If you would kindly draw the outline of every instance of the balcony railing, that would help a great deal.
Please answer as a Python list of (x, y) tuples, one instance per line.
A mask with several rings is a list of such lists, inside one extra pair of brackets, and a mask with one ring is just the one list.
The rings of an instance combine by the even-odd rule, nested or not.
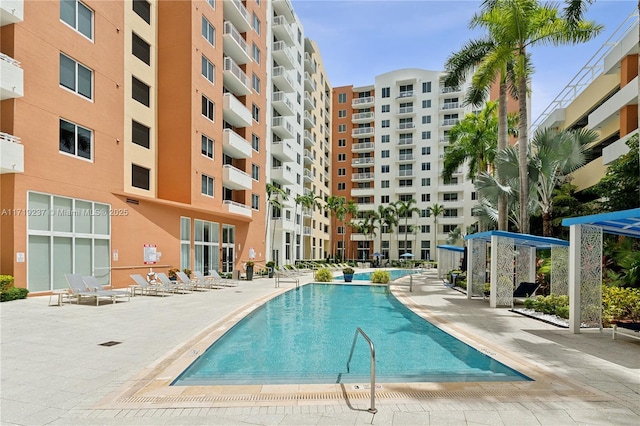
[(371, 97), (355, 98), (353, 99), (352, 104), (353, 105), (357, 105), (373, 103), (374, 101), (374, 97), (370, 96)]
[(416, 156), (413, 154), (399, 154), (397, 158), (399, 162), (400, 161), (411, 161), (416, 159)]
[(356, 128), (352, 130), (352, 135), (356, 135), (373, 134), (374, 130), (373, 127), (364, 127), (360, 128)]
[(398, 130), (410, 129), (414, 129), (415, 128), (415, 124), (411, 122), (412, 123), (399, 123), (397, 127)]
[(450, 93), (459, 92), (460, 90), (460, 88), (458, 87), (444, 87), (441, 89), (441, 93)]
[(397, 145), (412, 145), (414, 144), (414, 140), (411, 138), (407, 139), (400, 139), (397, 141)]
[(373, 157), (366, 157), (362, 158), (353, 158), (352, 161), (352, 165), (356, 166), (361, 165), (368, 165), (375, 164), (375, 158)]
[(364, 113), (360, 113), (352, 114), (352, 120), (373, 120), (374, 118), (374, 113), (372, 112), (362, 112)]
[(352, 145), (352, 151), (363, 150), (370, 150), (374, 149), (374, 143), (372, 142), (364, 142), (362, 143), (357, 143)]
[(402, 107), (398, 109), (397, 113), (400, 114), (407, 114), (415, 112), (413, 107)]
[(411, 170), (399, 170), (397, 173), (397, 177), (410, 177), (414, 176), (414, 172), (411, 168)]
[(397, 99), (413, 97), (415, 95), (413, 90), (409, 91), (405, 91), (399, 92)]
[(458, 123), (459, 121), (460, 120), (456, 118), (454, 119), (444, 119), (441, 124), (443, 126), (452, 126)]
[(352, 180), (370, 180), (374, 179), (374, 173), (356, 173), (352, 174)]
[(247, 43), (242, 37), (241, 35), (233, 25), (231, 22), (226, 21), (224, 24), (224, 34), (229, 34), (240, 46), (245, 52), (249, 52)]
[(461, 108), (462, 107), (460, 103), (458, 102), (447, 102), (449, 103), (444, 103), (441, 107), (442, 110), (455, 109)]

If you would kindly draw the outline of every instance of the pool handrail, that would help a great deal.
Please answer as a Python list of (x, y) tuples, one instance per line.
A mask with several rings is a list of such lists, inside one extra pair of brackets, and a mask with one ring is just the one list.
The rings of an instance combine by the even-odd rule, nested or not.
[(349, 365), (351, 361), (354, 351), (358, 336), (360, 333), (368, 343), (370, 348), (371, 360), (370, 370), (371, 388), (371, 407), (367, 411), (373, 414), (377, 414), (377, 410), (375, 407), (375, 348), (373, 343), (364, 331), (359, 327), (357, 327), (355, 333), (349, 357), (347, 363), (347, 373), (349, 373)]

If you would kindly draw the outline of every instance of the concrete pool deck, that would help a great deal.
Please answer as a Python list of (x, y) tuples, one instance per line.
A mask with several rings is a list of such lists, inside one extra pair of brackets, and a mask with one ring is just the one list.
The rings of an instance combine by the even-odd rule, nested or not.
[[(165, 382), (197, 355), (203, 342), (221, 332), (254, 306), (293, 286), (288, 283), (276, 290), (272, 279), (259, 279), (221, 290), (165, 297), (139, 296), (118, 304), (48, 306), (49, 297), (35, 297), (1, 304), (0, 378), (0, 424), (5, 425), (184, 424), (231, 425), (372, 424), (384, 425), (499, 424), (566, 425), (581, 424), (640, 425), (640, 342), (623, 337), (613, 342), (610, 330), (571, 334), (567, 331), (502, 309), (492, 309), (482, 300), (466, 300), (466, 296), (443, 286), (433, 272), (414, 277), (414, 291), (409, 293), (406, 276), (391, 287), (397, 297), (444, 330), (536, 380), (532, 382), (380, 384), (375, 416), (367, 412), (369, 392), (355, 389), (350, 385), (304, 385), (232, 387), (167, 387)], [(302, 282), (313, 281), (310, 274), (300, 277)], [(99, 346), (109, 341), (122, 342), (112, 346)]]

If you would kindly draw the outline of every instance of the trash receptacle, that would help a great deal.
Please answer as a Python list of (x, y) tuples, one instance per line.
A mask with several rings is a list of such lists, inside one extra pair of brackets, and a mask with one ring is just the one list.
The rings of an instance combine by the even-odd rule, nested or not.
[(239, 270), (234, 270), (232, 274), (232, 279), (235, 280), (240, 280), (241, 276), (241, 271)]

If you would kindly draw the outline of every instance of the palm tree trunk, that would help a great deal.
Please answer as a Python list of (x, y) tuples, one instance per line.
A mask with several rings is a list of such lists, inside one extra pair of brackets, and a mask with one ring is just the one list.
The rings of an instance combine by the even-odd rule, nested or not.
[[(508, 126), (507, 103), (507, 85), (502, 76), (500, 76), (501, 79), (499, 88), (498, 121), (498, 152), (507, 148), (508, 142)], [(498, 230), (504, 231), (508, 231), (508, 210), (507, 206), (508, 202), (507, 198), (507, 194), (500, 193), (498, 200)], [(501, 186), (505, 186), (505, 179), (499, 175), (496, 170), (497, 180)]]
[(518, 132), (519, 146), (519, 169), (520, 195), (519, 199), (520, 203), (519, 209), (520, 223), (520, 232), (528, 234), (530, 231), (530, 223), (528, 211), (529, 191), (528, 160), (527, 162), (528, 141), (527, 98), (527, 77), (524, 75), (519, 78), (518, 85), (519, 119), (519, 128)]
[(543, 212), (542, 216), (543, 224), (543, 236), (547, 237), (551, 237), (553, 236), (552, 225), (552, 214), (549, 212)]

